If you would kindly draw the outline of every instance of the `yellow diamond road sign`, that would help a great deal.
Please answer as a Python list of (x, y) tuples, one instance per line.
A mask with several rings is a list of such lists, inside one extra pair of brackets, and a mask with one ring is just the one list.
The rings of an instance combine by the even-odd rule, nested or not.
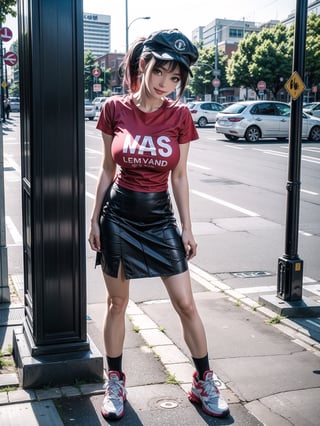
[(305, 85), (300, 76), (298, 72), (295, 71), (291, 76), (287, 82), (286, 81), (285, 87), (288, 93), (289, 93), (293, 100), (296, 100), (301, 94), (304, 90), (305, 89)]

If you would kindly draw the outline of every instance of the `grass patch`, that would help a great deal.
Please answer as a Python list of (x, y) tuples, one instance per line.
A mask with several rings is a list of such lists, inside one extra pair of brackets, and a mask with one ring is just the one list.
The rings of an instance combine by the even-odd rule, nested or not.
[(180, 382), (176, 379), (175, 375), (170, 373), (167, 370), (166, 372), (167, 376), (166, 379), (166, 383), (169, 384), (173, 384), (178, 385)]
[(276, 316), (271, 318), (267, 320), (266, 321), (267, 324), (279, 324), (281, 321), (282, 320), (286, 318), (287, 317), (280, 316), (282, 315), (278, 315)]

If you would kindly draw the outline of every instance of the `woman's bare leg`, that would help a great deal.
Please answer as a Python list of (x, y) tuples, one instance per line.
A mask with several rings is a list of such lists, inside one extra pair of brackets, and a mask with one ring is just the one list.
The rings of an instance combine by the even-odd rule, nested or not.
[(125, 279), (122, 266), (120, 265), (118, 277), (114, 278), (104, 274), (104, 276), (107, 292), (107, 306), (104, 323), (104, 343), (107, 356), (114, 358), (119, 356), (123, 353), (123, 349), (125, 334), (125, 314), (129, 298), (129, 280)]
[(185, 341), (191, 353), (192, 357), (197, 358), (201, 358), (207, 355), (207, 344), (205, 332), (203, 324), (196, 307), (192, 292), (189, 270), (183, 273), (169, 277), (161, 277), (165, 285), (174, 308), (180, 317)]

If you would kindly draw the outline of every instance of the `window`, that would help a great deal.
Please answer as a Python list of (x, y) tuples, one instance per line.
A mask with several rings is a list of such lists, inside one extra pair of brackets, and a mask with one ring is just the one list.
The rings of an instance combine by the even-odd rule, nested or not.
[(272, 103), (262, 103), (260, 104), (254, 105), (252, 109), (251, 110), (251, 114), (258, 115), (278, 115), (278, 113), (275, 109)]

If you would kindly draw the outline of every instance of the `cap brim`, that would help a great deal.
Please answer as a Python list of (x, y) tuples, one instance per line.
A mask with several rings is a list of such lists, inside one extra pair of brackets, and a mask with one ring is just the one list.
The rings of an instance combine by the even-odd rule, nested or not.
[(175, 61), (180, 63), (184, 65), (187, 69), (192, 78), (193, 75), (192, 72), (190, 68), (190, 63), (181, 55), (176, 54), (173, 52), (167, 52), (169, 51), (162, 52), (156, 51), (158, 52), (151, 51), (151, 52), (155, 58), (167, 61)]

